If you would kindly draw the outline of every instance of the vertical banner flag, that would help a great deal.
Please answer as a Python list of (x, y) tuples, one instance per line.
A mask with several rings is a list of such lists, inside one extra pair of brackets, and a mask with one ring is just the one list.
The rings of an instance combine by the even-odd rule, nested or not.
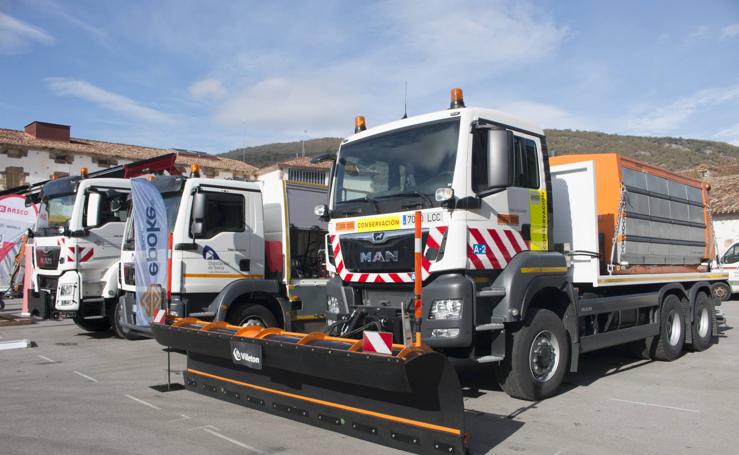
[(35, 206), (25, 207), (25, 197), (21, 195), (13, 194), (0, 197), (0, 291), (5, 291), (11, 286), (10, 280), (14, 265), (15, 259), (20, 247), (20, 243), (22, 236), (26, 233), (27, 229), (33, 227), (37, 217), (37, 210)]
[(135, 249), (136, 313), (136, 324), (140, 326), (148, 326), (157, 313), (162, 308), (166, 293), (167, 273), (167, 242), (168, 230), (165, 204), (157, 188), (150, 182), (143, 179), (132, 179), (131, 188), (133, 206)]

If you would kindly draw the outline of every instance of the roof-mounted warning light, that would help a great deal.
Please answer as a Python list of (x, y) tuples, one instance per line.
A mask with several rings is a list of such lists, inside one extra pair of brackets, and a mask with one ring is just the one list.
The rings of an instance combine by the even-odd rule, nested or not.
[(84, 178), (86, 178), (88, 175), (88, 168), (86, 167), (81, 167), (80, 170), (80, 176)]
[(463, 96), (463, 92), (461, 88), (452, 88), (451, 91), (451, 98), (450, 109), (464, 108), (465, 106)]
[(200, 177), (200, 167), (197, 163), (193, 163), (192, 165), (191, 163), (191, 170), (190, 177)]
[(360, 115), (355, 117), (355, 128), (354, 132), (357, 133), (361, 132), (366, 130), (366, 126), (365, 117)]

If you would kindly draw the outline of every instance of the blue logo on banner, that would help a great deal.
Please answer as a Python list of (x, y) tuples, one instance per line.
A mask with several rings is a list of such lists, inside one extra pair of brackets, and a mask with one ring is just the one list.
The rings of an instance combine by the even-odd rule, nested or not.
[(486, 254), (487, 250), (487, 245), (481, 244), (473, 244), (473, 253), (477, 255)]
[(211, 247), (206, 245), (203, 249), (203, 253), (202, 254), (204, 259), (209, 260), (220, 260), (219, 256), (218, 255), (215, 250)]

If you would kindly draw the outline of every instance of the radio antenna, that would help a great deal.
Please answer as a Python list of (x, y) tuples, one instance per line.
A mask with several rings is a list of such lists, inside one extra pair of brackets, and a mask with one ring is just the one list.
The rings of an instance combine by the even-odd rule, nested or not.
[(406, 119), (407, 117), (407, 79), (405, 82), (405, 86), (404, 105), (404, 114), (402, 118), (402, 119)]

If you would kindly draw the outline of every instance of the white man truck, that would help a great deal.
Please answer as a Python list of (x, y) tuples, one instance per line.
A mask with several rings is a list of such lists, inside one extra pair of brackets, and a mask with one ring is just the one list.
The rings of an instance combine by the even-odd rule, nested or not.
[[(329, 203), (317, 206), (314, 212), (328, 222), (327, 263), (331, 276), (326, 288), (327, 332), (305, 333), (170, 316), (151, 328), (159, 343), (187, 351), (186, 387), (192, 391), (359, 438), (418, 453), (464, 453), (468, 443), (461, 386), (449, 357), (496, 364), (497, 379), (508, 394), (533, 401), (555, 394), (566, 372), (577, 370), (579, 354), (633, 341), (649, 356), (666, 361), (679, 357), (688, 343), (695, 350), (708, 349), (716, 332), (711, 283), (726, 281), (728, 275), (710, 270), (710, 224), (705, 210), (707, 193), (700, 183), (614, 154), (549, 158), (543, 131), (530, 123), (494, 110), (464, 107), (461, 90), (454, 89), (450, 109), (408, 118), (367, 130), (362, 116), (356, 119), (355, 134), (342, 141), (330, 179)], [(409, 335), (409, 314), (414, 314), (415, 342)]]
[(88, 331), (102, 331), (111, 328), (110, 319), (118, 296), (117, 269), (130, 189), (129, 177), (156, 172), (178, 172), (174, 165), (176, 155), (169, 154), (88, 174), (83, 167), (79, 176), (70, 176), (46, 182), (39, 192), (30, 197), (39, 202), (39, 215), (34, 229), (30, 232), (33, 263), (32, 283), (33, 289), (29, 299), (29, 311), (33, 316), (48, 317), (63, 314), (71, 316), (77, 325)]
[(708, 348), (715, 333), (714, 301), (710, 284), (728, 280), (725, 273), (709, 271), (713, 237), (706, 208), (708, 193), (701, 183), (615, 154), (549, 157), (543, 131), (527, 122), (493, 110), (464, 107), (460, 91), (454, 89), (451, 109), (414, 117), (365, 130), (364, 119), (359, 117), (356, 134), (342, 141), (332, 179), (329, 205), (316, 207), (316, 213), (329, 221), (328, 266), (333, 276), (328, 286), (328, 314), (335, 336), (372, 324), (400, 336), (400, 307), (412, 303), (414, 210), (421, 210), (424, 231), (422, 339), (427, 345), (450, 356), (497, 364), (497, 377), (503, 389), (512, 396), (532, 400), (554, 395), (567, 371), (577, 371), (579, 354), (636, 340), (652, 358), (675, 360), (689, 343), (695, 351)]
[[(327, 201), (327, 189), (323, 186), (278, 181), (256, 182), (176, 176), (159, 176), (151, 180), (161, 193), (167, 210), (168, 225), (173, 240), (170, 314), (222, 320), (241, 326), (281, 327), (289, 329), (311, 325), (324, 326), (326, 270), (324, 244), (326, 224), (313, 215), (313, 205)], [(121, 304), (115, 318), (116, 332), (128, 338), (150, 334), (149, 328), (136, 325), (133, 216), (127, 222), (121, 254), (120, 280)]]

